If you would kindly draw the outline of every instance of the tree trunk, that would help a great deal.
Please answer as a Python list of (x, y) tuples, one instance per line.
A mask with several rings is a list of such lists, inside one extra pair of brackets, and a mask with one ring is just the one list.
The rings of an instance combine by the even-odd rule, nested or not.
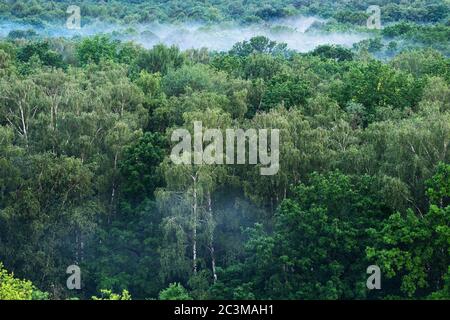
[(197, 204), (197, 194), (196, 177), (193, 177), (194, 182), (193, 187), (193, 271), (195, 275), (197, 272), (197, 216), (198, 214), (197, 209), (198, 211)]
[(22, 131), (25, 139), (26, 147), (28, 147), (28, 133), (26, 121), (24, 111), (21, 103), (19, 101), (19, 107), (22, 126)]
[[(114, 158), (114, 171), (112, 179), (112, 188), (110, 202), (110, 213), (112, 213), (108, 216), (114, 216), (115, 214), (115, 200), (116, 192), (115, 175), (117, 168), (118, 154), (116, 151)], [(110, 217), (108, 217), (108, 224), (110, 220)]]
[(215, 284), (217, 280), (216, 265), (215, 255), (214, 240), (214, 231), (215, 227), (213, 219), (211, 195), (209, 191), (207, 194), (208, 208), (208, 214), (210, 229), (209, 245), (211, 257), (211, 264), (213, 275), (214, 282)]

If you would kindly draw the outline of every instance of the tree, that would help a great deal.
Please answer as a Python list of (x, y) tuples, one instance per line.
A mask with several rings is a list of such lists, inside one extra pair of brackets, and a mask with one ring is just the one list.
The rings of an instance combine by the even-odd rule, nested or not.
[(150, 50), (148, 51), (141, 52), (137, 59), (136, 63), (140, 70), (145, 70), (150, 73), (155, 73), (159, 72), (162, 74), (166, 74), (170, 71), (180, 68), (184, 64), (185, 60), (183, 56), (178, 48), (174, 46), (168, 47), (164, 45), (160, 44), (155, 46)]
[[(375, 245), (367, 247), (367, 255), (370, 260), (376, 262), (383, 271), (387, 280), (385, 280), (387, 289), (385, 294), (398, 297), (404, 295), (414, 299), (429, 296), (437, 298), (449, 298), (448, 293), (445, 289), (448, 285), (447, 274), (449, 266), (450, 212), (450, 206), (448, 205), (449, 189), (450, 166), (440, 164), (435, 175), (427, 183), (429, 187), (427, 193), (431, 204), (427, 213), (423, 214), (418, 214), (409, 209), (406, 213), (395, 213), (385, 220), (379, 229), (373, 229), (369, 232), (376, 240)], [(400, 283), (400, 290), (397, 289), (396, 283)]]
[(159, 299), (162, 300), (192, 300), (187, 291), (180, 283), (173, 283), (169, 285), (169, 287), (161, 291), (159, 295)]
[(450, 111), (450, 84), (446, 83), (444, 79), (440, 77), (431, 77), (427, 79), (427, 83), (424, 88), (424, 92), (421, 100), (419, 104), (419, 111), (424, 113), (443, 112)]
[(442, 54), (435, 50), (429, 49), (424, 49), (420, 50), (417, 50), (402, 52), (391, 60), (389, 64), (400, 70), (410, 73), (416, 77), (434, 76), (438, 76), (448, 80), (450, 80), (449, 62)]
[(83, 39), (78, 45), (76, 49), (78, 60), (81, 65), (85, 65), (90, 63), (94, 63), (98, 64), (102, 60), (113, 60), (116, 58), (117, 50), (117, 43), (113, 41), (109, 38), (105, 36), (93, 36), (95, 37)]
[(274, 107), (281, 104), (288, 109), (306, 104), (306, 101), (310, 94), (309, 84), (305, 80), (298, 76), (283, 74), (272, 77), (262, 100), (263, 110), (269, 110)]
[(194, 66), (185, 65), (176, 70), (170, 71), (163, 79), (163, 84), (164, 92), (169, 96), (179, 96), (186, 93), (190, 90), (197, 91), (205, 90), (206, 91), (223, 92), (224, 89), (228, 87), (228, 81), (225, 72), (218, 72), (206, 65), (198, 64), (192, 65)]
[(163, 183), (162, 176), (158, 169), (159, 165), (163, 160), (166, 153), (165, 146), (167, 143), (163, 136), (158, 133), (153, 133), (147, 132), (140, 138), (125, 150), (124, 159), (121, 161), (119, 166), (121, 174), (122, 186), (122, 191), (127, 199), (134, 199), (139, 202), (146, 198), (154, 198), (154, 192), (158, 187), (162, 187)]
[(28, 146), (30, 141), (30, 136), (34, 127), (36, 116), (45, 109), (43, 94), (32, 80), (20, 80), (16, 78), (12, 78), (10, 79), (1, 79), (0, 84), (0, 113), (2, 124), (8, 124), (13, 128), (14, 128), (23, 141), (24, 145)]
[(12, 67), (12, 64), (13, 62), (9, 54), (2, 49), (0, 47), (0, 76), (5, 76), (10, 75)]
[(146, 199), (138, 204), (133, 200), (122, 196), (117, 215), (111, 218), (109, 223), (103, 223), (97, 230), (91, 241), (86, 244), (86, 256), (90, 258), (84, 263), (85, 285), (84, 289), (88, 292), (97, 292), (102, 288), (109, 288), (114, 291), (119, 292), (126, 289), (137, 299), (143, 299), (157, 296), (160, 290), (165, 286), (157, 272), (161, 269), (160, 260), (160, 250), (163, 237), (161, 225), (162, 217), (154, 201)]
[(63, 58), (61, 54), (51, 49), (49, 43), (45, 41), (41, 42), (32, 42), (27, 44), (18, 51), (17, 56), (18, 60), (25, 63), (30, 61), (30, 59), (34, 56), (38, 57), (41, 62), (46, 66), (57, 68), (66, 68), (66, 64), (64, 63)]
[[(307, 184), (301, 184), (296, 187), (293, 195), (282, 202), (274, 219), (273, 232), (269, 233), (259, 224), (249, 231), (249, 239), (246, 245), (247, 255), (239, 269), (232, 267), (225, 271), (232, 274), (237, 271), (236, 275), (241, 279), (237, 285), (248, 294), (253, 294), (256, 299), (318, 299), (359, 299), (367, 297), (365, 286), (365, 272), (369, 262), (365, 257), (365, 247), (371, 243), (371, 239), (366, 236), (366, 229), (377, 226), (387, 215), (387, 208), (378, 187), (379, 183), (375, 177), (365, 176), (347, 176), (339, 172), (332, 172), (325, 175), (312, 174)], [(225, 286), (234, 284), (225, 282)], [(226, 275), (221, 277), (229, 279)]]
[(320, 58), (327, 59), (333, 59), (340, 62), (343, 61), (349, 61), (353, 60), (354, 55), (352, 51), (343, 47), (339, 46), (331, 45), (321, 45), (314, 49), (311, 53), (312, 55), (322, 57)]
[[(56, 299), (62, 295), (65, 274), (61, 273), (68, 265), (82, 263), (85, 258), (84, 244), (95, 229), (95, 215), (101, 211), (96, 200), (92, 197), (93, 193), (92, 172), (77, 159), (66, 157), (59, 157), (49, 154), (38, 154), (20, 159), (11, 159), (20, 170), (20, 175), (8, 184), (5, 195), (5, 201), (0, 208), (1, 236), (0, 255), (7, 264), (19, 269), (22, 274), (29, 274), (29, 278), (40, 287), (51, 293)], [(37, 275), (32, 270), (41, 270)]]
[[(178, 269), (169, 268), (170, 272), (166, 276), (186, 277), (186, 262), (190, 259), (192, 267), (192, 275), (196, 275), (199, 270), (199, 262), (210, 258), (213, 281), (217, 279), (214, 236), (215, 222), (213, 211), (213, 193), (219, 181), (226, 176), (226, 170), (223, 165), (209, 166), (196, 163), (173, 164), (167, 159), (162, 165), (166, 183), (166, 188), (158, 191), (158, 198), (162, 209), (165, 213), (164, 224), (165, 235), (171, 244), (164, 248), (162, 258), (165, 264), (168, 264), (170, 256), (178, 262)], [(231, 121), (229, 115), (218, 109), (208, 109), (204, 112), (192, 111), (184, 114), (186, 128), (193, 132), (194, 121), (202, 121), (203, 130), (207, 128), (225, 128)], [(200, 258), (201, 246), (206, 247), (209, 254), (209, 258)], [(188, 153), (188, 157), (192, 160), (200, 155), (193, 152)], [(187, 245), (191, 249), (192, 254), (186, 259), (186, 249)], [(206, 234), (206, 245), (201, 243), (202, 233)], [(201, 141), (202, 145), (206, 145), (206, 141)], [(172, 266), (175, 264), (170, 262)]]
[(409, 74), (398, 71), (377, 61), (370, 61), (366, 64), (361, 64), (353, 65), (348, 72), (344, 74), (342, 86), (333, 94), (342, 106), (350, 101), (360, 103), (365, 107), (370, 124), (373, 120), (377, 109), (381, 107), (392, 107), (399, 110), (411, 109), (415, 110), (419, 101), (422, 91), (422, 84), (418, 82)]
[(265, 129), (280, 129), (279, 146), (279, 169), (276, 175), (268, 176), (262, 176), (260, 170), (263, 166), (259, 164), (255, 166), (238, 166), (238, 175), (246, 195), (255, 203), (264, 207), (267, 211), (267, 216), (272, 216), (278, 205), (291, 193), (291, 187), (305, 180), (309, 173), (316, 171), (325, 171), (329, 168), (332, 151), (328, 146), (329, 134), (323, 127), (314, 128), (311, 122), (304, 117), (301, 110), (283, 108), (283, 107), (271, 109), (269, 113), (258, 113), (244, 128)]
[(121, 294), (118, 294), (114, 293), (110, 290), (102, 289), (100, 291), (102, 295), (101, 297), (92, 296), (92, 300), (131, 300), (131, 296), (127, 290), (123, 290)]
[(398, 121), (392, 121), (380, 122), (369, 127), (363, 134), (363, 139), (368, 145), (368, 152), (374, 153), (371, 157), (380, 160), (373, 163), (375, 167), (368, 167), (370, 171), (375, 172), (398, 179), (408, 187), (409, 193), (397, 193), (397, 195), (402, 196), (416, 212), (424, 214), (428, 209), (428, 203), (424, 192), (427, 180), (431, 178), (435, 169), (439, 162), (448, 162), (450, 156), (448, 146), (450, 131), (449, 115), (445, 113), (434, 113), (427, 116), (413, 117)]
[(266, 37), (262, 36), (252, 37), (249, 41), (237, 42), (229, 52), (229, 54), (244, 57), (246, 57), (252, 54), (256, 54), (260, 53), (267, 54), (273, 54), (273, 55), (285, 53), (287, 45), (283, 43), (278, 45), (275, 41), (272, 41)]
[(0, 263), (0, 300), (32, 300), (33, 296), (33, 292), (35, 289), (33, 285), (30, 281), (25, 280), (15, 279), (13, 274), (8, 273), (4, 268), (2, 263)]

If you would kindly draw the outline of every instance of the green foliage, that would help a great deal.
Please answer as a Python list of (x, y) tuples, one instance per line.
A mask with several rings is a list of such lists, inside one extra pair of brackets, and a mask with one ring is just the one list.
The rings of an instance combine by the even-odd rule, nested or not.
[(95, 258), (86, 267), (91, 280), (87, 287), (90, 292), (96, 292), (102, 288), (108, 287), (116, 291), (121, 291), (127, 289), (137, 298), (142, 299), (149, 297), (156, 297), (163, 285), (155, 271), (160, 269), (160, 255), (158, 251), (161, 244), (161, 232), (160, 228), (161, 220), (161, 214), (157, 210), (154, 202), (147, 200), (142, 201), (138, 206), (133, 206), (134, 200), (125, 201), (125, 197), (121, 202), (119, 215), (97, 232), (91, 246), (87, 247), (87, 254)]
[(121, 294), (118, 294), (114, 293), (110, 290), (102, 289), (101, 291), (100, 289), (101, 295), (101, 297), (92, 296), (92, 300), (131, 300), (131, 296), (129, 292), (127, 290), (123, 290)]
[(25, 63), (29, 62), (33, 58), (38, 58), (43, 65), (58, 68), (65, 68), (66, 64), (63, 61), (61, 54), (53, 50), (51, 50), (48, 42), (37, 42), (31, 43), (26, 45), (20, 49), (17, 55), (18, 60)]
[(77, 46), (77, 56), (80, 64), (83, 65), (91, 63), (95, 63), (97, 64), (102, 60), (114, 60), (116, 57), (118, 48), (116, 43), (109, 38), (105, 36), (94, 36), (96, 37), (83, 39)]
[(159, 72), (165, 74), (169, 71), (181, 67), (184, 63), (184, 58), (179, 49), (175, 46), (169, 47), (162, 45), (157, 45), (150, 50), (143, 52), (138, 56), (136, 64), (139, 68), (151, 73)]
[(239, 42), (233, 46), (229, 53), (232, 55), (236, 55), (242, 57), (246, 57), (252, 54), (263, 54), (278, 55), (282, 55), (287, 53), (287, 44), (278, 44), (274, 41), (272, 41), (266, 37), (262, 36), (258, 36), (252, 38), (248, 41)]
[(153, 198), (153, 193), (157, 187), (161, 187), (163, 183), (162, 177), (157, 168), (164, 158), (166, 152), (165, 149), (166, 141), (159, 133), (147, 133), (125, 151), (124, 158), (120, 165), (120, 169), (123, 181), (123, 191), (126, 196), (130, 198), (136, 197), (142, 201), (144, 197)]
[(162, 300), (192, 300), (187, 291), (180, 283), (173, 283), (169, 285), (169, 287), (161, 291), (159, 295), (159, 299)]
[(286, 75), (278, 75), (273, 77), (268, 85), (267, 90), (262, 100), (263, 110), (269, 110), (277, 105), (281, 104), (287, 108), (304, 105), (310, 95), (310, 90), (308, 85), (302, 77)]
[(409, 74), (398, 71), (385, 65), (378, 61), (371, 61), (366, 64), (358, 64), (354, 66), (347, 72), (343, 76), (343, 83), (339, 87), (336, 93), (336, 97), (342, 105), (349, 101), (360, 103), (364, 106), (366, 115), (370, 122), (374, 118), (376, 110), (383, 107), (391, 107), (402, 110), (408, 108), (415, 109), (422, 93), (422, 83), (416, 80)]
[[(19, 277), (29, 279), (44, 291), (39, 291), (28, 281), (18, 280), (0, 267), (0, 299), (67, 299), (74, 295), (66, 289), (66, 267), (75, 263), (82, 269), (83, 289), (75, 299), (124, 300), (132, 299), (216, 299), (449, 299), (450, 79), (448, 3), (439, 0), (381, 1), (383, 30), (366, 30), (367, 8), (373, 2), (304, 1), (300, 4), (291, 0), (239, 0), (204, 2), (173, 0), (165, 2), (112, 0), (106, 6), (90, 0), (81, 3), (83, 25), (93, 22), (130, 26), (121, 32), (89, 37), (51, 38), (42, 31), (65, 23), (68, 1), (36, 1), (8, 1), (0, 4), (1, 21), (32, 24), (33, 31), (13, 30), (0, 41), (0, 259)], [(134, 42), (122, 42), (117, 39), (156, 40), (151, 30), (138, 31), (158, 20), (163, 28), (167, 22), (205, 22), (203, 28), (271, 22), (276, 18), (294, 18), (298, 14), (321, 17), (324, 21), (316, 22), (304, 33), (313, 39), (329, 32), (365, 32), (363, 40), (350, 48), (326, 44), (306, 53), (299, 53), (262, 35), (235, 44), (228, 53), (203, 49), (182, 50), (162, 44), (147, 49)], [(280, 129), (280, 168), (275, 176), (260, 176), (261, 165), (174, 165), (170, 160), (172, 130), (182, 128), (192, 132), (192, 121), (202, 121), (205, 128)], [(366, 268), (375, 263), (382, 269), (382, 291), (366, 290)], [(276, 25), (270, 32), (289, 32), (288, 28)]]
[(197, 64), (192, 66), (186, 65), (176, 70), (169, 72), (163, 79), (163, 87), (166, 94), (170, 96), (178, 96), (186, 93), (190, 90), (197, 91), (218, 91), (223, 90), (227, 83), (226, 75), (220, 72), (217, 72), (208, 66), (200, 64)]
[[(350, 177), (338, 172), (334, 172), (324, 176), (315, 174), (311, 176), (309, 185), (303, 184), (297, 187), (292, 197), (283, 201), (274, 220), (274, 231), (270, 234), (264, 231), (261, 225), (257, 225), (249, 234), (250, 238), (246, 245), (247, 257), (242, 268), (247, 289), (258, 299), (361, 299), (367, 296), (364, 287), (364, 275), (367, 264), (365, 257), (365, 248), (370, 242), (370, 238), (364, 237), (367, 228), (378, 225), (379, 221), (386, 215), (382, 197), (379, 191), (377, 179), (368, 176)], [(252, 275), (248, 278), (244, 276)]]
[(342, 10), (335, 13), (334, 17), (338, 22), (342, 23), (346, 23), (358, 25), (363, 25), (367, 20), (369, 16), (365, 12), (349, 10)]
[[(257, 0), (251, 0), (243, 2), (239, 0), (222, 1), (210, 3), (200, 3), (190, 0), (173, 0), (162, 5), (156, 0), (142, 1), (116, 0), (110, 1), (108, 6), (102, 6), (92, 0), (87, 0), (82, 2), (82, 10), (87, 20), (124, 21), (129, 24), (136, 23), (145, 23), (157, 21), (167, 22), (199, 21), (216, 23), (225, 20), (241, 21), (246, 23), (266, 21), (293, 16), (298, 14), (317, 15), (327, 18), (332, 17), (342, 23), (357, 25), (363, 25), (367, 19), (366, 9), (375, 2), (367, 0), (360, 1), (356, 4), (336, 1), (306, 2), (297, 3), (291, 0), (266, 0), (263, 5)], [(424, 23), (434, 23), (447, 19), (449, 6), (447, 2), (438, 0), (413, 0), (406, 2), (395, 2), (383, 1), (377, 2), (383, 13), (383, 21), (390, 22), (401, 20), (407, 20)], [(39, 25), (43, 21), (49, 22), (53, 19), (63, 22), (66, 20), (62, 16), (70, 3), (66, 0), (53, 3), (41, 0), (34, 0), (30, 6), (22, 2), (5, 2), (1, 11), (5, 16)]]
[(322, 57), (320, 58), (329, 59), (333, 59), (337, 61), (349, 61), (353, 60), (354, 55), (352, 51), (343, 47), (339, 46), (329, 45), (323, 45), (319, 46), (311, 52), (312, 55)]
[(13, 274), (9, 274), (3, 267), (3, 263), (0, 263), (0, 300), (32, 300), (33, 296), (34, 287), (31, 282), (26, 280), (22, 280), (14, 278)]
[(428, 197), (433, 205), (437, 205), (442, 208), (450, 205), (450, 165), (442, 163), (440, 163), (435, 174), (432, 178), (427, 181), (427, 185), (428, 187), (426, 193)]
[(429, 298), (435, 300), (448, 300), (450, 296), (450, 266), (449, 269), (447, 273), (444, 277), (444, 285), (442, 289), (431, 294)]
[[(394, 287), (389, 284), (400, 282), (400, 291), (396, 290), (388, 293), (397, 296), (406, 295), (410, 298), (431, 295), (431, 297), (448, 299), (448, 274), (450, 246), (450, 206), (442, 207), (431, 204), (427, 213), (423, 215), (414, 213), (411, 209), (404, 214), (395, 213), (383, 222), (381, 229), (370, 231), (376, 241), (376, 245), (367, 247), (367, 257), (380, 265), (390, 283), (387, 284), (390, 292)], [(433, 178), (428, 181), (430, 187), (427, 192), (431, 198), (432, 204), (436, 200), (441, 203), (442, 197), (448, 197), (450, 194), (446, 188), (448, 181), (448, 165), (441, 164)]]

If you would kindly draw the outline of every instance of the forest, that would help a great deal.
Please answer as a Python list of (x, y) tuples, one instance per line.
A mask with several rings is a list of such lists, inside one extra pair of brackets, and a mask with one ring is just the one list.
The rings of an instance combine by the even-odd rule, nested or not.
[[(80, 1), (9, 0), (0, 2), (0, 300), (235, 300), (335, 300), (450, 299), (450, 0), (368, 0), (291, 0), (241, 0), (142, 0)], [(176, 164), (171, 161), (172, 131), (181, 128), (193, 133), (193, 122), (201, 121), (206, 129), (276, 129), (280, 130), (279, 169), (275, 175), (260, 175), (261, 164)], [(214, 41), (213, 28), (230, 30), (230, 43), (197, 45), (198, 33), (208, 34), (207, 41)], [(171, 33), (161, 39), (164, 29), (176, 30), (195, 25), (192, 38), (183, 45), (171, 41)], [(81, 7), (81, 31), (66, 30), (69, 5)], [(367, 289), (367, 267), (374, 265), (381, 269), (381, 290)], [(368, 6), (380, 6), (382, 29), (367, 28)], [(69, 288), (67, 268), (74, 265), (81, 271), (81, 289)], [(309, 21), (303, 31), (296, 30), (300, 22)]]

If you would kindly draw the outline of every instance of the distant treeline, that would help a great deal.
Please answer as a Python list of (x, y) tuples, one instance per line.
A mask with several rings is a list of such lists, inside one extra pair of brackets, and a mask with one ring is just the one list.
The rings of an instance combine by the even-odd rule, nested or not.
[(0, 3), (0, 17), (7, 18), (17, 18), (24, 22), (34, 23), (38, 25), (44, 22), (54, 23), (58, 21), (64, 21), (68, 5), (78, 5), (81, 9), (83, 17), (87, 19), (100, 19), (111, 22), (137, 23), (162, 22), (218, 22), (231, 20), (244, 23), (250, 23), (261, 22), (303, 14), (335, 19), (337, 22), (358, 25), (364, 24), (368, 16), (366, 12), (367, 8), (372, 5), (377, 5), (381, 6), (383, 21), (388, 23), (403, 20), (419, 23), (448, 23), (450, 7), (449, 1), (435, 0), (416, 0), (404, 1), (370, 0), (335, 1), (331, 0), (267, 0), (262, 3), (258, 0), (218, 0), (201, 2), (194, 0), (173, 0), (169, 1), (153, 0), (105, 0), (101, 1), (89, 0), (74, 1), (70, 0), (51, 1), (43, 0), (8, 0)]

